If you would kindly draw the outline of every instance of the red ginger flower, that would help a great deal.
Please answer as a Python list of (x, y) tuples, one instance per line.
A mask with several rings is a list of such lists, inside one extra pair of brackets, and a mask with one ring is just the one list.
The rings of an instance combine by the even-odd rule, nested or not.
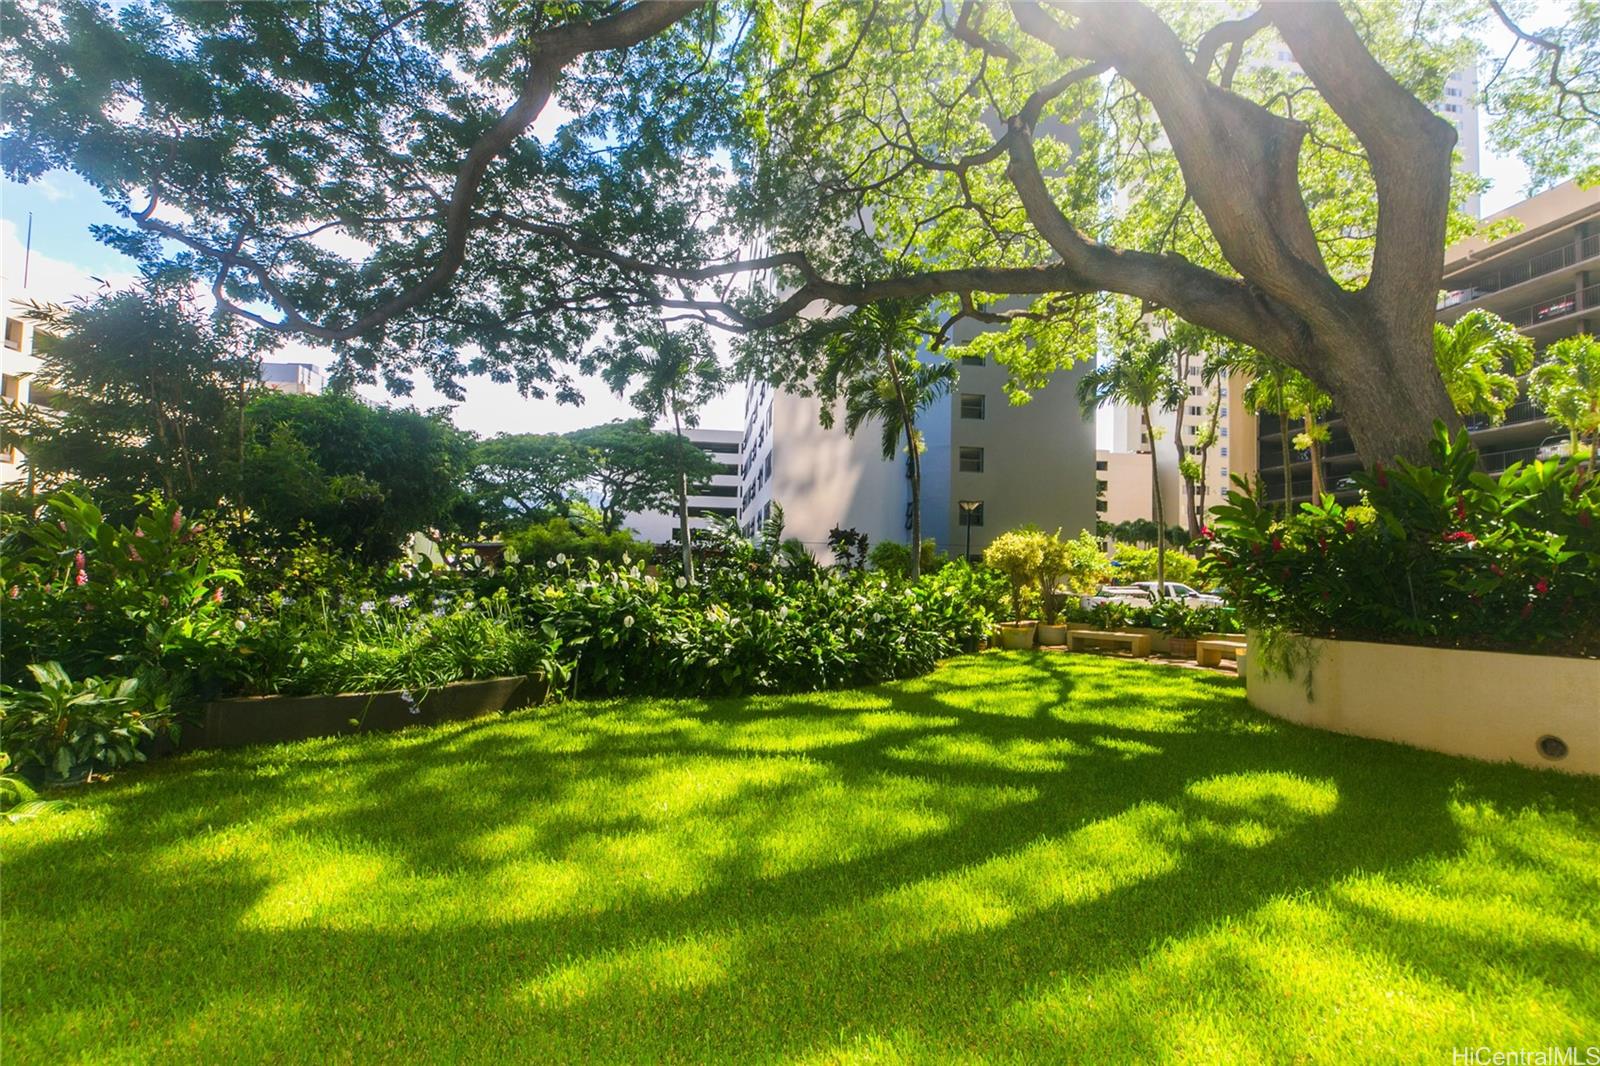
[(1476, 537), (1469, 531), (1461, 530), (1445, 534), (1444, 539), (1447, 541), (1465, 543), (1472, 543), (1476, 541)]
[(1345, 523), (1345, 531), (1348, 533), (1354, 533), (1357, 528), (1357, 523), (1352, 519), (1347, 519)]
[(1536, 592), (1541, 595), (1547, 593), (1549, 589), (1549, 584), (1548, 580), (1541, 578), (1536, 582), (1534, 587)]

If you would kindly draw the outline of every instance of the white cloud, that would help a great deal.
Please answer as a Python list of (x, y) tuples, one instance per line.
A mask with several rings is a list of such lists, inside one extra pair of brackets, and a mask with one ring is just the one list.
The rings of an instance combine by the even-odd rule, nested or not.
[(93, 274), (74, 264), (45, 255), (34, 249), (30, 257), (26, 255), (24, 240), (15, 223), (9, 220), (0, 220), (0, 304), (10, 309), (15, 301), (33, 300), (43, 302), (65, 303), (76, 297), (93, 296), (102, 286), (102, 282), (116, 288), (129, 284), (138, 276), (132, 268), (111, 272), (97, 272)]

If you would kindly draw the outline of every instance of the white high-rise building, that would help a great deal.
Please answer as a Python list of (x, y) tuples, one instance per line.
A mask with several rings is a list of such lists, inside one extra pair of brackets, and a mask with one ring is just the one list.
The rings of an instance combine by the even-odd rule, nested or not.
[[(1061, 373), (1028, 404), (1010, 405), (1003, 390), (1006, 369), (966, 358), (956, 389), (918, 416), (925, 447), (922, 457), (922, 535), (951, 556), (978, 555), (996, 535), (1029, 523), (1070, 535), (1095, 526), (1094, 425), (1083, 417), (1075, 398), (1075, 382), (1082, 369)], [(893, 462), (882, 459), (880, 429), (871, 425), (849, 438), (838, 420), (830, 430), (820, 426), (820, 402), (753, 381), (747, 392), (740, 502), (742, 527), (753, 535), (770, 514), (774, 502), (784, 508), (785, 534), (799, 539), (817, 556), (827, 558), (829, 532), (837, 526), (865, 533), (873, 545), (886, 540), (908, 545), (911, 525), (909, 464), (902, 447)]]
[[(20, 317), (6, 316), (4, 322), (4, 342), (0, 352), (0, 402), (25, 406), (33, 402), (31, 383), (41, 368), (41, 360), (33, 354), (34, 324)], [(14, 441), (7, 440), (0, 444), (0, 484), (9, 484), (25, 480), (25, 457)]]
[[(739, 474), (743, 434), (738, 430), (698, 428), (684, 430), (685, 437), (700, 447), (720, 467), (712, 482), (688, 498), (691, 530), (706, 528), (708, 514), (737, 519), (739, 512)], [(643, 539), (656, 544), (677, 541), (679, 533), (679, 517), (675, 510), (664, 512), (631, 512), (624, 517), (622, 525)]]

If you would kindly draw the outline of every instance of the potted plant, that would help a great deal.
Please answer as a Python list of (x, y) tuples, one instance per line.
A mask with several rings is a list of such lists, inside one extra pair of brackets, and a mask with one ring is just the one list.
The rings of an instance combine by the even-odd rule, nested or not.
[(1037, 580), (1043, 553), (1043, 535), (1035, 531), (1017, 530), (1005, 533), (995, 539), (984, 552), (985, 563), (1003, 574), (1011, 585), (1012, 622), (1001, 622), (998, 628), (1001, 646), (1009, 650), (1019, 650), (1033, 647), (1038, 621), (1021, 619), (1024, 589)]
[(1063, 574), (1070, 562), (1070, 546), (1061, 540), (1059, 528), (1054, 534), (1039, 534), (1040, 561), (1036, 576), (1043, 622), (1037, 627), (1036, 636), (1039, 644), (1057, 646), (1066, 644), (1068, 626), (1057, 624), (1065, 595), (1058, 588)]
[(1159, 605), (1157, 615), (1153, 620), (1158, 628), (1168, 637), (1168, 653), (1178, 658), (1193, 659), (1196, 649), (1196, 640), (1207, 631), (1206, 618), (1201, 612), (1174, 601), (1169, 601)]

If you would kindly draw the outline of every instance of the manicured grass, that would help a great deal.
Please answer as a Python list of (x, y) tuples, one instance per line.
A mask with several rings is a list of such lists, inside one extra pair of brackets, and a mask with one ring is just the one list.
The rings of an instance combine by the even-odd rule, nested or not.
[(81, 792), (71, 813), (0, 831), (4, 852), (3, 1061), (450, 1061), (871, 1060), (1448, 1062), (1453, 1047), (1537, 1048), (1600, 1043), (1600, 788), (1593, 780), (1477, 763), (1295, 728), (1252, 713), (1231, 677), (1088, 657), (1023, 653), (963, 658), (921, 680), (835, 694), (710, 702), (577, 704), (464, 727), (187, 757)]

